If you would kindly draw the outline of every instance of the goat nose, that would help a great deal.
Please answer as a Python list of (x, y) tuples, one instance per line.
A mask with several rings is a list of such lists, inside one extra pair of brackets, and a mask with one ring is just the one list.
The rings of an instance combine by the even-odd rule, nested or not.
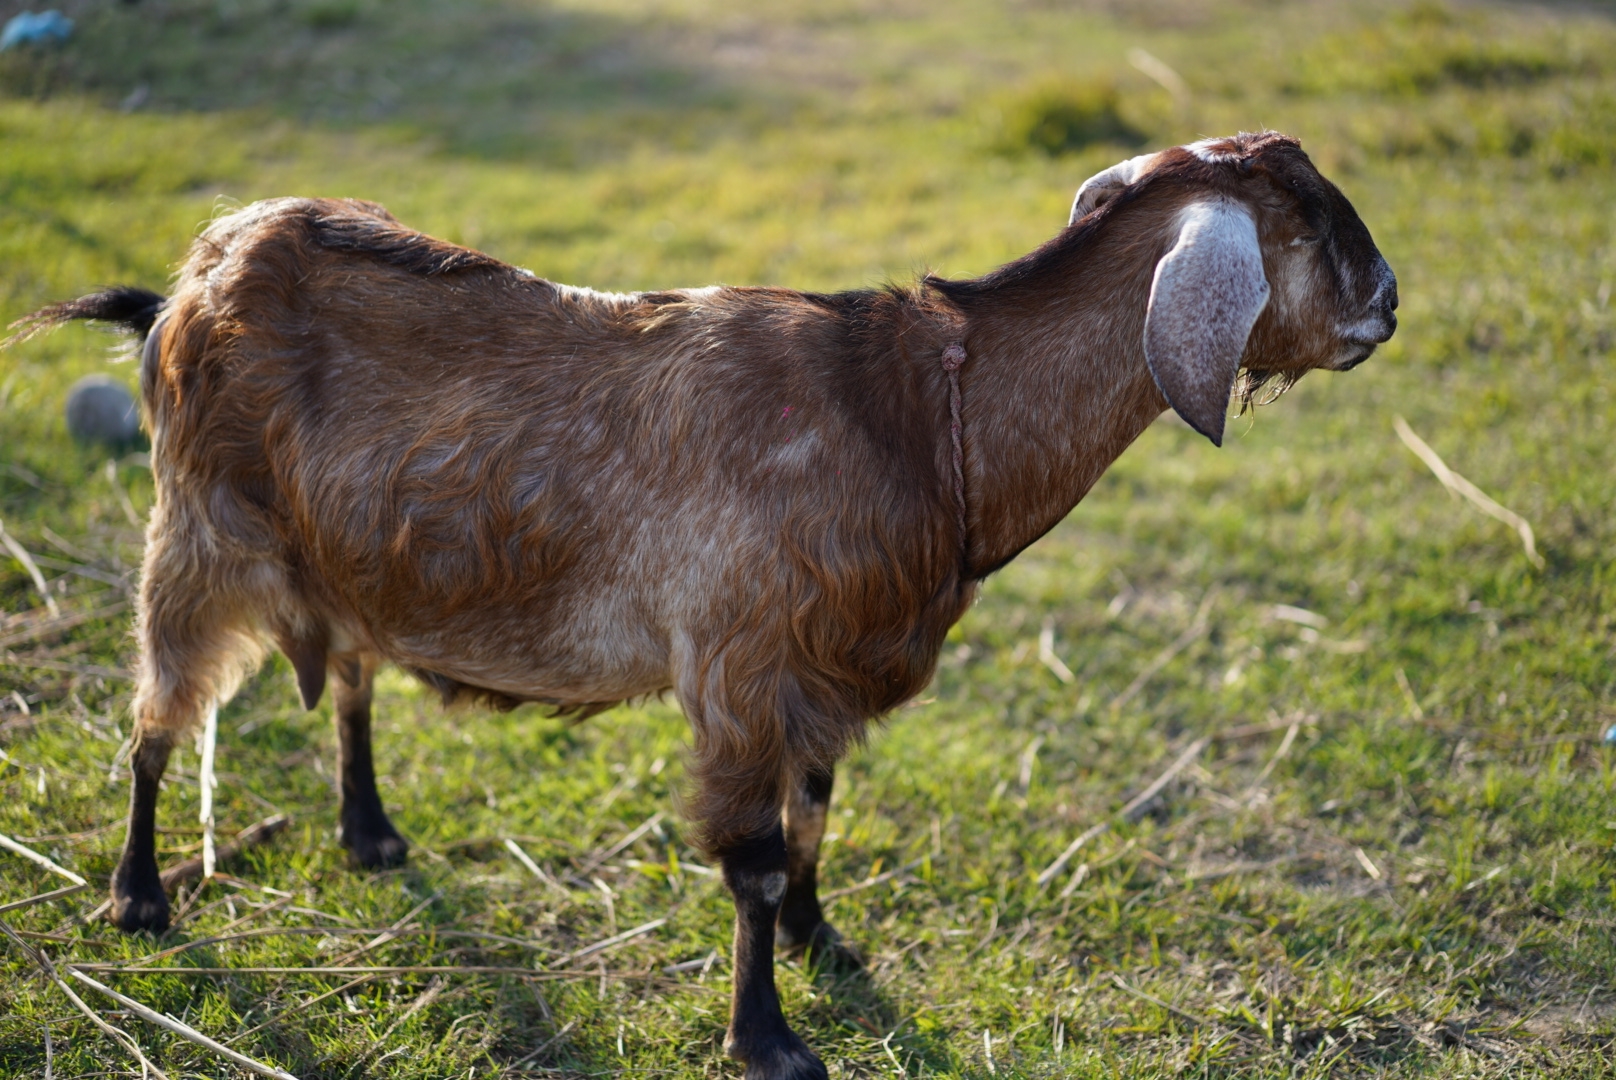
[(1377, 300), (1388, 312), (1395, 311), (1399, 303), (1398, 289), (1396, 276), (1389, 266), (1383, 260), (1380, 265), (1380, 280), (1377, 292)]

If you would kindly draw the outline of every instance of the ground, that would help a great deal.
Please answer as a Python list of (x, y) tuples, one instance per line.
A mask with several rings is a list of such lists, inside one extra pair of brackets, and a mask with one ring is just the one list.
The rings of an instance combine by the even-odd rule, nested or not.
[[(274, 194), (352, 195), (383, 202), (406, 222), (568, 282), (612, 289), (755, 282), (827, 289), (986, 270), (1053, 235), (1083, 177), (1142, 149), (1263, 125), (1294, 133), (1357, 205), (1402, 283), (1399, 336), (1351, 375), (1319, 374), (1238, 422), (1220, 451), (1171, 420), (1153, 426), (1062, 525), (997, 576), (951, 636), (936, 681), (855, 753), (838, 780), (823, 875), (832, 919), (870, 960), (862, 975), (779, 962), (786, 1015), (840, 1076), (1601, 1076), (1616, 1066), (1612, 754), (1600, 738), (1616, 718), (1612, 623), (1612, 285), (1616, 278), (1616, 23), (1601, 5), (1278, 4), (1174, 0), (1066, 5), (842, 0), (739, 12), (719, 3), (384, 0), (69, 0), (77, 34), (67, 46), (0, 53), (0, 318), (112, 282), (160, 288), (197, 227), (219, 208)], [(163, 938), (125, 937), (93, 918), (122, 839), (132, 591), (152, 484), (141, 451), (76, 447), (61, 420), (67, 386), (90, 371), (134, 381), (113, 337), (78, 327), (0, 353), (0, 522), (37, 565), (62, 616), (53, 618), (20, 560), (0, 561), (0, 831), (90, 879), (89, 891), (0, 915), (54, 962), (114, 965), (186, 945), (145, 972), (90, 972), (115, 989), (298, 1076), (738, 1075), (722, 1058), (730, 904), (678, 814), (686, 726), (670, 703), (630, 705), (574, 726), (536, 711), (450, 714), (395, 672), (380, 680), (377, 750), (385, 803), (415, 848), (408, 868), (369, 875), (346, 868), (335, 841), (334, 740), (327, 710), (301, 711), (287, 664), (270, 662), (220, 714), (218, 817), (223, 836), (279, 812), (293, 825), (178, 901), (179, 924)], [(0, 949), (0, 1077), (139, 1075), (136, 1059), (93, 1027), (13, 940)], [(82, 996), (171, 1076), (224, 1076), (235, 1067), (80, 985)], [(1393, 430), (1399, 416), (1461, 475), (1531, 523), (1541, 567), (1510, 528), (1450, 494)], [(160, 806), (164, 863), (198, 849), (196, 753), (178, 753)], [(49, 871), (0, 851), (0, 904), (66, 885)], [(1202, 736), (1212, 741), (1129, 821), (1117, 812)], [(385, 966), (383, 973), (162, 972), (173, 965), (219, 969)], [(1045, 886), (1038, 878), (1083, 830), (1110, 820)], [(618, 945), (578, 952), (661, 919)]]

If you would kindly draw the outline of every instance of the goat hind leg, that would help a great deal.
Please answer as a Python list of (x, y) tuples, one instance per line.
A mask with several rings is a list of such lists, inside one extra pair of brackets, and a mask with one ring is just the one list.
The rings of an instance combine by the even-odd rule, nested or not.
[(143, 930), (160, 933), (169, 927), (169, 902), (160, 878), (155, 855), (155, 818), (157, 797), (172, 747), (172, 733), (154, 727), (137, 730), (130, 762), (132, 773), (130, 807), (124, 848), (112, 878), (110, 920), (128, 933)]
[(169, 905), (156, 863), (154, 831), (160, 786), (172, 748), (182, 734), (197, 729), (211, 704), (228, 696), (243, 665), (242, 638), (230, 629), (241, 621), (219, 596), (207, 593), (208, 580), (175, 570), (172, 547), (160, 540), (148, 545), (138, 629), (141, 651), (135, 700), (130, 807), (124, 847), (111, 881), (110, 919), (125, 931), (163, 931), (169, 924)]
[(371, 709), (374, 660), (368, 656), (334, 665), (332, 685), (335, 719), (339, 737), (340, 811), (340, 841), (357, 865), (370, 870), (404, 863), (409, 843), (398, 833), (385, 812), (376, 786), (371, 743)]

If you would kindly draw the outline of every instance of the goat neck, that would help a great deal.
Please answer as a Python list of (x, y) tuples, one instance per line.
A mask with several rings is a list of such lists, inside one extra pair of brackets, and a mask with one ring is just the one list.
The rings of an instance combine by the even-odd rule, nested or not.
[(965, 317), (964, 337), (969, 359), (962, 373), (968, 518), (968, 574), (978, 578), (998, 569), (1064, 518), (1111, 464), (1167, 406), (1146, 365), (1142, 339), (1154, 265), (1170, 245), (1170, 214), (1158, 224), (1136, 221), (1130, 213), (1074, 226), (1035, 252), (973, 282), (930, 282), (951, 298)]

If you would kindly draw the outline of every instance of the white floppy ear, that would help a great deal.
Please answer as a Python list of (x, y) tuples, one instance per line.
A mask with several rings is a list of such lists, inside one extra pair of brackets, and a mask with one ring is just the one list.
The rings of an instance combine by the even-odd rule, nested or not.
[(1156, 384), (1178, 415), (1215, 445), (1221, 446), (1229, 399), (1251, 329), (1269, 299), (1255, 223), (1248, 209), (1227, 200), (1215, 199), (1194, 203), (1180, 212), (1178, 241), (1156, 266), (1144, 330), (1144, 353)]
[(1137, 179), (1144, 169), (1145, 164), (1154, 158), (1155, 154), (1145, 154), (1126, 160), (1091, 177), (1080, 187), (1074, 199), (1068, 224), (1072, 224), (1097, 208)]

